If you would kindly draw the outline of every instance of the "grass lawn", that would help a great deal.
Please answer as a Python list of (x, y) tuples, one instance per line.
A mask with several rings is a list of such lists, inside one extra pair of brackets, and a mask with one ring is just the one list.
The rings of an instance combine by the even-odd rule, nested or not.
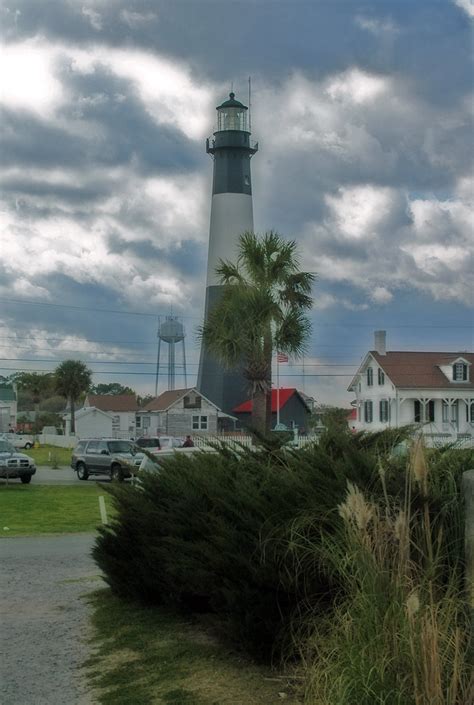
[(94, 636), (91, 641), (95, 652), (86, 664), (89, 676), (101, 705), (269, 705), (285, 702), (289, 705), (300, 703), (292, 694), (287, 679), (280, 674), (257, 665), (223, 646), (203, 629), (161, 608), (149, 608), (123, 602), (106, 589), (97, 592), (90, 598), (94, 608), (93, 620)]
[(45, 445), (38, 448), (34, 448), (26, 450), (20, 448), (19, 451), (25, 453), (34, 459), (37, 465), (52, 466), (54, 465), (59, 466), (70, 465), (71, 460), (72, 450), (67, 448), (62, 448), (50, 445)]
[(94, 484), (82, 486), (72, 486), (22, 485), (14, 483), (0, 486), (0, 537), (7, 537), (38, 534), (56, 534), (93, 531), (101, 522), (98, 497), (103, 494), (108, 514), (111, 510), (110, 496), (102, 489)]

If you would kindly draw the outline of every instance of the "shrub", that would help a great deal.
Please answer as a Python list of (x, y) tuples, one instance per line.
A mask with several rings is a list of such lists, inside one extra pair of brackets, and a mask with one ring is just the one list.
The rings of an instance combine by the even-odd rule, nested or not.
[[(292, 555), (288, 554), (285, 538), (300, 515), (310, 513), (319, 526), (331, 531), (332, 521), (331, 512), (344, 497), (347, 478), (364, 486), (373, 484), (377, 476), (379, 449), (366, 438), (343, 438), (340, 434), (299, 450), (283, 449), (260, 450), (217, 448), (217, 452), (175, 456), (162, 461), (159, 474), (145, 473), (141, 487), (107, 486), (115, 502), (116, 514), (111, 526), (101, 528), (94, 550), (94, 556), (113, 591), (121, 596), (168, 604), (188, 610), (210, 612), (224, 633), (257, 655), (266, 657), (279, 646), (295, 609), (309, 595), (325, 595), (331, 592), (332, 580), (317, 567), (306, 574), (295, 574)], [(387, 449), (394, 440), (384, 436)]]
[[(159, 473), (145, 473), (140, 486), (107, 485), (116, 509), (111, 525), (101, 528), (93, 553), (113, 592), (123, 597), (164, 604), (193, 613), (207, 612), (223, 635), (262, 659), (282, 653), (295, 630), (302, 645), (302, 625), (311, 632), (314, 619), (323, 619), (336, 599), (338, 606), (351, 597), (351, 585), (345, 572), (338, 569), (324, 550), (333, 541), (340, 542), (342, 519), (337, 511), (346, 496), (348, 481), (365, 492), (371, 502), (387, 501), (394, 506), (403, 502), (405, 491), (404, 458), (391, 452), (407, 433), (399, 430), (373, 434), (341, 434), (329, 429), (318, 445), (309, 445), (299, 450), (275, 448), (273, 439), (269, 448), (255, 449), (217, 447), (215, 452), (180, 455), (161, 460)], [(467, 456), (434, 451), (429, 458), (436, 471), (430, 484), (430, 519), (433, 532), (443, 516), (443, 543), (452, 545), (450, 555), (443, 554), (445, 580), (453, 567), (459, 565), (461, 548), (458, 491), (461, 472), (469, 462)], [(417, 517), (424, 505), (424, 489), (416, 484), (411, 488), (410, 509)]]

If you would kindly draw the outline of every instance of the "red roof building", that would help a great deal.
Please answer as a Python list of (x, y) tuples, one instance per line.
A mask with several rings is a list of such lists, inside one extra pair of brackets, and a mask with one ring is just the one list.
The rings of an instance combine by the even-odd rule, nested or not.
[[(280, 388), (278, 393), (277, 389), (272, 389), (271, 399), (272, 421), (272, 428), (277, 423), (277, 411), (279, 409), (280, 423), (284, 424), (289, 428), (297, 427), (302, 430), (307, 428), (311, 410), (307, 403), (296, 388)], [(253, 408), (253, 400), (247, 400), (233, 409), (235, 415), (245, 426), (248, 422)]]

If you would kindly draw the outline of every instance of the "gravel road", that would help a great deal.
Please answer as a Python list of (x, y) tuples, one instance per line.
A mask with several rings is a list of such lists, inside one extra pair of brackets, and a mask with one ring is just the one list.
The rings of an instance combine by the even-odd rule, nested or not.
[(90, 556), (93, 534), (76, 534), (63, 536), (0, 539), (0, 558), (2, 567), (0, 578), (0, 675), (1, 690), (0, 702), (4, 705), (93, 705), (95, 701), (85, 685), (85, 676), (79, 669), (90, 654), (87, 646), (89, 606), (83, 596), (101, 585), (97, 567)]

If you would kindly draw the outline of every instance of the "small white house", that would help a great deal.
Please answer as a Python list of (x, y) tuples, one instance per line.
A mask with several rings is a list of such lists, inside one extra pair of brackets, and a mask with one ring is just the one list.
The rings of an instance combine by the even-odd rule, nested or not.
[(386, 351), (386, 331), (376, 331), (375, 336), (375, 349), (367, 353), (348, 389), (354, 393), (356, 398), (355, 405), (357, 416), (350, 424), (357, 430), (379, 430), (389, 426), (401, 426), (409, 424), (421, 424), (425, 434), (450, 440), (474, 437), (474, 354), (466, 352), (436, 352)]
[(136, 396), (132, 394), (112, 395), (95, 395), (89, 394), (85, 399), (83, 408), (93, 407), (109, 414), (112, 416), (112, 431), (108, 437), (121, 438), (136, 438), (136, 415), (139, 407), (137, 401)]
[(216, 433), (220, 425), (220, 420), (231, 418), (220, 410), (217, 406), (205, 397), (195, 388), (166, 391), (151, 401), (137, 413), (137, 436), (152, 436), (162, 433), (177, 436), (212, 433)]
[[(93, 407), (84, 407), (75, 412), (75, 422), (76, 430), (75, 435), (77, 439), (86, 438), (109, 438), (113, 437), (113, 415)], [(70, 413), (66, 419), (66, 422), (70, 429)]]

